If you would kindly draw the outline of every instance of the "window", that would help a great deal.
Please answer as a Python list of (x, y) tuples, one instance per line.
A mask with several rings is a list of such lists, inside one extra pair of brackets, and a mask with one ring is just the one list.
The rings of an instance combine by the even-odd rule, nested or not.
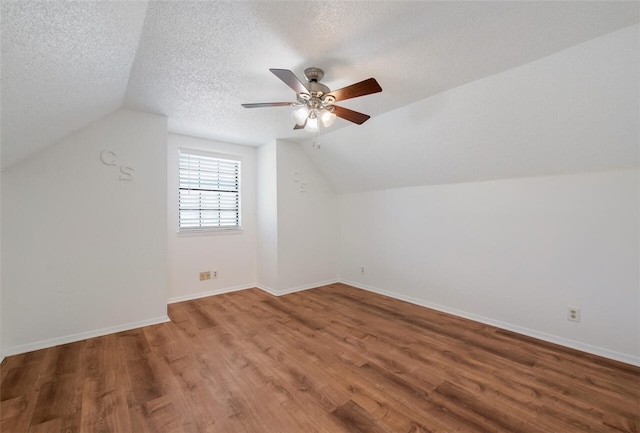
[(192, 150), (181, 149), (179, 160), (179, 231), (203, 231), (227, 229), (240, 229), (240, 160), (221, 158), (214, 154)]

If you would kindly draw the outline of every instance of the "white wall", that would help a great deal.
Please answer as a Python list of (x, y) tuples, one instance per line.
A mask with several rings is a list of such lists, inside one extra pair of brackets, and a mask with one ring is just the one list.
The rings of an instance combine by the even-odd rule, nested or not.
[(274, 294), (282, 294), (323, 285), (337, 280), (337, 252), (336, 247), (338, 223), (336, 196), (325, 179), (310, 161), (299, 145), (281, 140), (276, 140), (258, 148), (258, 180), (259, 184), (258, 211), (259, 226), (258, 281), (260, 287)]
[[(2, 267), (2, 234), (2, 217), (1, 219), (2, 211), (2, 193), (1, 195), (2, 188), (1, 175), (0, 178), (0, 364), (4, 358), (4, 341), (2, 335), (3, 324), (2, 307), (2, 275), (1, 271)], [(0, 150), (0, 167), (2, 166), (1, 161), (1, 148)], [(0, 146), (1, 147), (1, 142)]]
[[(2, 296), (3, 342), (6, 355), (12, 354), (166, 320), (167, 279), (166, 274), (166, 118), (128, 110), (118, 110), (30, 158), (2, 172)], [(133, 180), (119, 180), (120, 176), (129, 178), (116, 167), (101, 163), (101, 153), (106, 150), (114, 152), (103, 155), (106, 161), (132, 167)]]
[[(584, 174), (516, 179), (447, 185), (414, 187), (341, 195), (341, 278), (355, 285), (541, 338), (629, 362), (640, 363), (640, 288), (639, 273), (639, 176), (637, 168)], [(581, 307), (583, 319), (578, 323), (567, 321), (567, 306)], [(365, 275), (360, 273), (360, 266), (365, 266)]]
[(277, 290), (278, 284), (278, 185), (276, 139), (271, 142), (260, 146), (257, 150), (257, 195), (258, 241), (257, 280), (260, 287), (273, 293)]
[(311, 162), (298, 144), (277, 140), (278, 210), (278, 253), (279, 291), (291, 291), (303, 288), (315, 287), (337, 281), (337, 245), (338, 221), (336, 196), (326, 180)]
[[(255, 286), (257, 279), (256, 273), (257, 239), (256, 200), (256, 148), (219, 142), (169, 133), (168, 142), (167, 222), (169, 290), (169, 302), (175, 302)], [(241, 158), (241, 217), (242, 231), (200, 234), (178, 234), (178, 155), (180, 147), (209, 151)], [(201, 271), (218, 271), (218, 278), (200, 282), (199, 275)]]

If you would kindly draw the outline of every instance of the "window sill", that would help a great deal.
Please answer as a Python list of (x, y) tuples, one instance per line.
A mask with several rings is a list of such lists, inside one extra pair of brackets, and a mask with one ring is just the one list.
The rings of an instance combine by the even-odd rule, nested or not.
[(243, 228), (234, 228), (232, 229), (222, 229), (200, 230), (188, 230), (178, 231), (177, 234), (179, 237), (202, 236), (232, 235), (243, 234)]

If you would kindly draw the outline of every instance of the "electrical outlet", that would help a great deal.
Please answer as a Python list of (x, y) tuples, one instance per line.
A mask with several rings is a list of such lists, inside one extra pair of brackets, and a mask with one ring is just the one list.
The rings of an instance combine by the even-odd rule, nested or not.
[(211, 279), (211, 272), (209, 271), (205, 271), (207, 272), (200, 272), (199, 277), (200, 277), (200, 281), (208, 280)]
[(569, 306), (568, 309), (568, 317), (567, 317), (569, 321), (580, 322), (580, 313), (581, 313), (579, 308)]
[(361, 266), (360, 274), (361, 272), (361, 274), (365, 274), (365, 267), (363, 266)]
[(216, 270), (212, 271), (211, 276), (213, 279), (217, 279), (218, 277), (218, 272), (219, 271)]

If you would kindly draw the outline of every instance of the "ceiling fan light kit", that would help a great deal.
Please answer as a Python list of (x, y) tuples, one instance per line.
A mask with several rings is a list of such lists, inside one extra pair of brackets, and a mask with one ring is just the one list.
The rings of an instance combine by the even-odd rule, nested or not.
[(327, 110), (323, 110), (322, 112), (321, 110), (321, 120), (324, 127), (329, 127), (334, 123), (336, 118), (337, 118), (336, 114), (332, 111)]
[(310, 109), (305, 105), (303, 105), (292, 112), (292, 116), (296, 124), (311, 132), (315, 132), (319, 130), (319, 124), (326, 128), (330, 127), (334, 122), (337, 117), (333, 111), (333, 107), (329, 107), (318, 109)]
[(306, 105), (302, 105), (291, 113), (294, 120), (298, 125), (304, 126), (308, 117), (309, 117), (309, 111)]
[(316, 140), (320, 127), (328, 128), (334, 123), (336, 118), (339, 117), (357, 124), (362, 124), (371, 116), (342, 107), (334, 105), (335, 102), (375, 93), (383, 90), (374, 78), (368, 79), (332, 92), (328, 87), (320, 82), (324, 75), (324, 71), (316, 67), (306, 68), (304, 73), (307, 83), (302, 83), (292, 71), (283, 69), (270, 69), (270, 71), (296, 92), (296, 102), (280, 102), (241, 104), (246, 108), (257, 108), (281, 106), (291, 106), (296, 108), (291, 114), (296, 124), (294, 129), (304, 129), (314, 134), (314, 145), (317, 145)]

